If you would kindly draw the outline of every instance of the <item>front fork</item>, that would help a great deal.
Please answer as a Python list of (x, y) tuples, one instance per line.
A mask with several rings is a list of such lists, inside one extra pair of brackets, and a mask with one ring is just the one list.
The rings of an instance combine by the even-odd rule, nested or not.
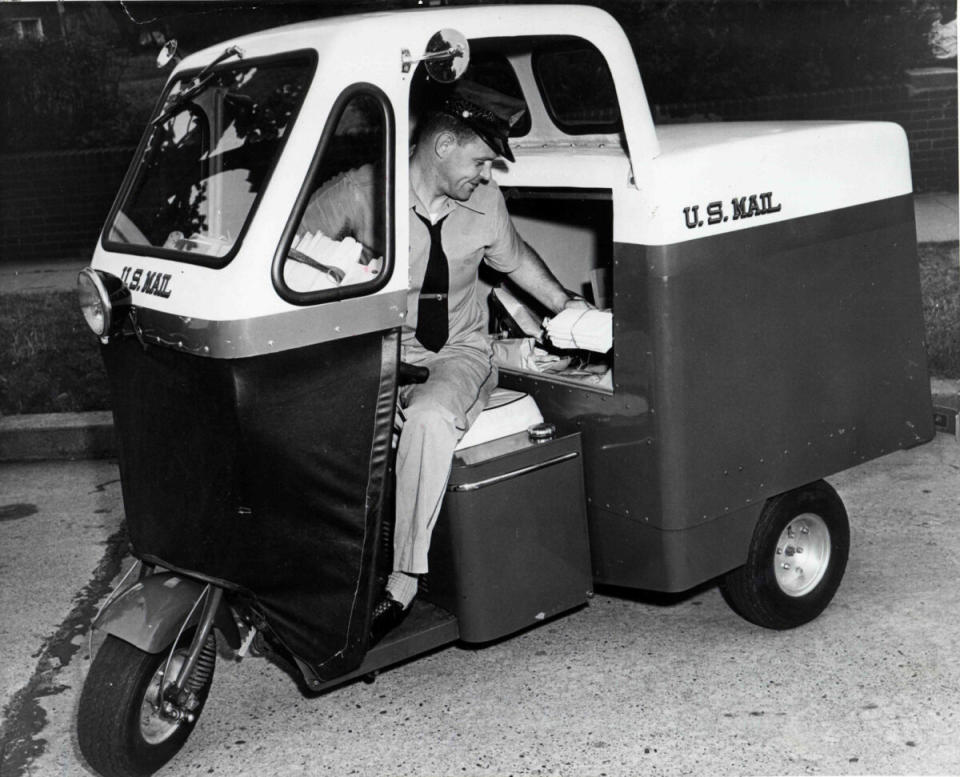
[[(194, 712), (200, 704), (195, 691), (204, 686), (213, 668), (215, 649), (212, 641), (208, 644), (213, 630), (215, 617), (222, 603), (223, 589), (207, 583), (188, 616), (183, 621), (177, 636), (169, 650), (160, 685), (163, 690), (159, 712), (165, 719), (194, 721)], [(193, 610), (202, 600), (202, 609), (186, 656), (182, 663), (175, 679), (168, 683), (172, 662), (181, 638), (189, 623)]]
[[(124, 588), (126, 577), (95, 618), (93, 626), (126, 641), (145, 652), (154, 654), (169, 651), (164, 665), (159, 703), (160, 713), (168, 719), (191, 720), (198, 703), (196, 691), (204, 686), (215, 661), (215, 648), (211, 633), (215, 627), (231, 648), (243, 654), (255, 634), (252, 627), (243, 641), (229, 606), (224, 601), (224, 588), (166, 571), (151, 573), (153, 568), (138, 562), (137, 578), (130, 586)], [(185, 654), (180, 641), (191, 628), (193, 632)], [(127, 575), (133, 577), (134, 568)]]

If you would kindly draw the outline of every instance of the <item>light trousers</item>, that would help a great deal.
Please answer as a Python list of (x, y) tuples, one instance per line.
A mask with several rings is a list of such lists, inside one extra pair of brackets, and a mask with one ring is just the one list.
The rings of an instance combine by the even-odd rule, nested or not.
[(437, 354), (415, 345), (402, 347), (402, 359), (409, 363), (430, 368), (430, 378), (424, 383), (401, 387), (399, 396), (403, 422), (396, 456), (396, 513), (393, 570), (413, 574), (427, 573), (430, 538), (440, 511), (450, 472), (455, 447), (485, 406), (497, 382), (497, 372), (484, 338), (473, 343), (446, 345)]

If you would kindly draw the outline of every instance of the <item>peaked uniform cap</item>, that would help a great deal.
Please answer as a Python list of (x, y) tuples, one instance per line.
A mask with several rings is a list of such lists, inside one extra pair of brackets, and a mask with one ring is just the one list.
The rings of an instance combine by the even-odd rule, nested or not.
[(496, 152), (511, 162), (515, 161), (508, 144), (510, 130), (523, 115), (526, 109), (524, 101), (501, 93), (495, 90), (472, 81), (462, 79), (456, 83), (451, 92), (444, 101), (440, 110), (464, 123)]

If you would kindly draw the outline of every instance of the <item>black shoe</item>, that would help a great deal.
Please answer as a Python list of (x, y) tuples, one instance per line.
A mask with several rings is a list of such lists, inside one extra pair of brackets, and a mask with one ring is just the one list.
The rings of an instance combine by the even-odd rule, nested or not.
[(376, 604), (371, 615), (370, 633), (368, 647), (375, 645), (390, 631), (396, 627), (406, 618), (410, 608), (405, 608), (387, 592), (384, 597)]

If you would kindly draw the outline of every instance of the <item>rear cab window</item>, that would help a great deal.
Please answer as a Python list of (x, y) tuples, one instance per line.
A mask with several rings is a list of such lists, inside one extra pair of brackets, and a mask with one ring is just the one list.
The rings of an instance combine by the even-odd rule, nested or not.
[(617, 133), (621, 131), (621, 117), (613, 79), (605, 59), (598, 49), (585, 40), (569, 39), (537, 50), (532, 57), (533, 72), (546, 110), (557, 127), (567, 134)]

